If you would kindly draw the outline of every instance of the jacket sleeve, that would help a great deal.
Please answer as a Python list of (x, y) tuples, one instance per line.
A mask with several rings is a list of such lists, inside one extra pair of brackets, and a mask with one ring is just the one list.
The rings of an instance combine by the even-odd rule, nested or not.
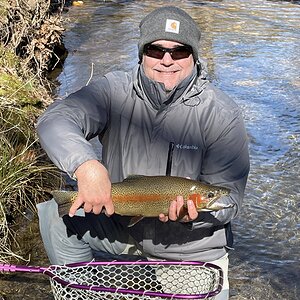
[(82, 88), (78, 91), (70, 95), (65, 100), (57, 100), (49, 106), (43, 115), (39, 119), (37, 125), (37, 132), (41, 145), (55, 165), (72, 177), (75, 171), (83, 162), (93, 159), (99, 159), (93, 147), (89, 141), (92, 138), (100, 134), (105, 130), (108, 120), (110, 104), (109, 99), (110, 89), (106, 78), (104, 77), (99, 80), (94, 82), (89, 85)]
[(204, 182), (229, 188), (231, 191), (229, 196), (222, 196), (216, 203), (229, 204), (234, 204), (233, 208), (224, 209), (217, 212), (200, 212), (198, 217), (192, 224), (192, 228), (206, 227), (223, 225), (230, 222), (237, 214), (241, 207), (250, 166), (249, 160), (248, 141), (241, 110), (235, 105), (230, 110), (222, 108), (211, 112), (211, 116), (208, 120), (207, 125), (207, 132), (206, 137), (207, 149), (204, 156), (201, 172), (199, 179)]

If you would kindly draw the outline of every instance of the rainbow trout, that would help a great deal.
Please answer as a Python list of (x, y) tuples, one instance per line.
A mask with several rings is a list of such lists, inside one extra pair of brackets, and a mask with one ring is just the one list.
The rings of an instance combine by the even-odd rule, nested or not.
[[(194, 203), (198, 211), (213, 211), (233, 207), (233, 205), (224, 205), (215, 203), (220, 197), (229, 194), (230, 190), (226, 188), (203, 183), (193, 180), (180, 177), (168, 176), (146, 176), (134, 175), (127, 178), (121, 182), (112, 184), (112, 197), (115, 213), (126, 216), (135, 216), (140, 219), (143, 217), (156, 217), (161, 213), (167, 214), (169, 209), (170, 201), (176, 200), (176, 196), (181, 195), (185, 200), (184, 206), (186, 209), (186, 200), (191, 199)], [(57, 190), (52, 192), (53, 197), (57, 203), (60, 217), (68, 213), (70, 208), (77, 196), (77, 191), (59, 191)]]

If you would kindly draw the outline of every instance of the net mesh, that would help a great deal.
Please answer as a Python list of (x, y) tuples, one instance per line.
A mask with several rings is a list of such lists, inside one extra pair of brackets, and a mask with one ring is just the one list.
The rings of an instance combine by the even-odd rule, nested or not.
[[(61, 266), (51, 266), (51, 273), (55, 275), (50, 280), (54, 297), (56, 300), (69, 299), (75, 300), (104, 299), (129, 299), (133, 300), (147, 299), (152, 300), (157, 299), (187, 299), (187, 297), (194, 299), (214, 299), (208, 296), (210, 292), (218, 291), (222, 285), (221, 273), (220, 270), (206, 265), (184, 265), (178, 264), (174, 265), (154, 264), (132, 264), (109, 264), (105, 265), (89, 264), (75, 267)], [(95, 286), (109, 289), (106, 291), (92, 290), (91, 287)], [(79, 285), (78, 287), (70, 287), (70, 284)], [(134, 293), (138, 291), (139, 295)], [(152, 292), (151, 296), (148, 292)], [(65, 281), (62, 284), (61, 280)]]

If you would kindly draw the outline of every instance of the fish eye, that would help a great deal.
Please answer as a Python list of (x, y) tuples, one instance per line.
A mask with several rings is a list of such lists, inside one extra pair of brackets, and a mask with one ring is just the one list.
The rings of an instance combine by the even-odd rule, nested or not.
[(215, 196), (214, 192), (210, 191), (209, 193), (208, 191), (207, 197), (209, 198), (213, 198)]

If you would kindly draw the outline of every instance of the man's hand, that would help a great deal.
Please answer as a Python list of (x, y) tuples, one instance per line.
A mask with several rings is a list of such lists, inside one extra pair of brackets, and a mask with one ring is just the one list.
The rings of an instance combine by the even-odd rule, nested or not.
[(85, 212), (92, 212), (95, 214), (100, 214), (104, 207), (106, 215), (110, 216), (114, 213), (114, 209), (112, 201), (111, 192), (111, 181), (110, 181), (107, 169), (97, 160), (91, 160), (87, 161), (78, 167), (75, 173), (78, 183), (78, 195), (76, 199), (70, 209), (69, 214), (71, 217), (75, 215), (77, 209), (83, 206)]
[(188, 200), (187, 203), (187, 208), (184, 208), (184, 200), (182, 196), (177, 196), (177, 199), (171, 202), (169, 209), (168, 216), (161, 214), (159, 216), (159, 220), (163, 222), (167, 222), (168, 220), (175, 221), (180, 220), (178, 221), (185, 222), (189, 222), (194, 220), (198, 217), (198, 213), (194, 204), (192, 200)]

